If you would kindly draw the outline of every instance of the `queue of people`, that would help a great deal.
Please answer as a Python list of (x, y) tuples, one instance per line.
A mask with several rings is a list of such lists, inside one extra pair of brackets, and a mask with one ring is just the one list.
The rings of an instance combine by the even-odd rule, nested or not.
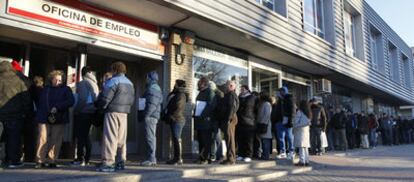
[[(279, 88), (275, 99), (267, 92), (251, 92), (247, 85), (240, 86), (240, 95), (236, 94), (237, 84), (231, 80), (227, 81), (222, 92), (215, 84), (206, 77), (201, 77), (197, 84), (198, 93), (192, 112), (198, 148), (197, 164), (206, 165), (218, 161), (224, 165), (233, 165), (237, 161), (250, 162), (255, 159), (262, 160), (270, 160), (273, 152), (273, 139), (276, 139), (277, 159), (294, 159), (297, 153), (300, 157), (297, 166), (309, 166), (309, 155), (321, 155), (328, 150), (346, 150), (356, 148), (376, 148), (379, 135), (384, 145), (395, 145), (414, 142), (413, 121), (406, 118), (395, 118), (386, 114), (378, 117), (374, 114), (367, 115), (363, 112), (354, 114), (349, 110), (330, 107), (326, 111), (323, 104), (314, 99), (309, 101), (303, 100), (297, 102), (286, 87)], [(65, 126), (69, 123), (69, 108), (74, 107), (74, 134), (77, 148), (76, 157), (69, 165), (76, 166), (87, 166), (91, 159), (91, 142), (89, 137), (91, 125), (102, 128), (101, 163), (96, 170), (100, 172), (111, 172), (124, 169), (127, 158), (127, 147), (126, 143), (128, 127), (127, 119), (136, 98), (134, 84), (125, 76), (127, 69), (123, 62), (114, 62), (100, 84), (89, 66), (81, 69), (83, 80), (77, 83), (76, 90), (77, 99), (75, 99), (71, 89), (63, 84), (64, 72), (57, 70), (52, 71), (45, 83), (41, 77), (34, 77), (33, 84), (18, 70), (18, 65), (5, 62), (0, 62), (0, 91), (2, 95), (0, 99), (0, 136), (2, 131), (6, 145), (6, 155), (3, 162), (9, 168), (18, 168), (23, 166), (22, 151), (24, 151), (24, 161), (36, 161), (35, 168), (56, 168), (57, 160), (62, 143)], [(146, 76), (146, 91), (139, 100), (138, 119), (143, 122), (144, 130), (145, 160), (139, 164), (145, 166), (157, 166), (156, 151), (156, 130), (158, 122), (162, 120), (170, 127), (173, 156), (165, 163), (173, 165), (183, 165), (182, 153), (183, 147), (182, 132), (186, 123), (187, 107), (190, 99), (187, 90), (187, 83), (183, 80), (176, 80), (173, 90), (169, 93), (163, 107), (163, 94), (158, 82), (158, 72), (152, 71)], [(220, 152), (219, 148), (226, 148), (226, 153)]]

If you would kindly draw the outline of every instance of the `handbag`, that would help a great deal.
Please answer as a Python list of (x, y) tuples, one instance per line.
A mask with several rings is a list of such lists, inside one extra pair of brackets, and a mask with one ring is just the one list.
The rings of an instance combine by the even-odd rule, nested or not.
[(268, 124), (266, 123), (258, 123), (257, 126), (257, 131), (259, 134), (263, 134), (267, 132)]
[(53, 124), (56, 123), (56, 113), (54, 113), (50, 112), (49, 99), (49, 89), (50, 91), (49, 87), (47, 90), (46, 99), (47, 110), (49, 111), (47, 119), (47, 121), (49, 124)]

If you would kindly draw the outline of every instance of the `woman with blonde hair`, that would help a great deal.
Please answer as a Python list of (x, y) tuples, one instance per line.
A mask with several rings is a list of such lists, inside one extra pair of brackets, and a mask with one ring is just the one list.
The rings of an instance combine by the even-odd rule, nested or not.
[(42, 168), (47, 167), (52, 168), (56, 168), (56, 160), (59, 154), (60, 148), (62, 143), (64, 131), (64, 127), (69, 121), (69, 108), (74, 104), (74, 100), (72, 92), (70, 88), (62, 83), (64, 72), (59, 70), (54, 70), (49, 75), (49, 84), (42, 91), (39, 98), (39, 102), (36, 115), (36, 120), (38, 123), (38, 144), (36, 154), (36, 164), (35, 168)]

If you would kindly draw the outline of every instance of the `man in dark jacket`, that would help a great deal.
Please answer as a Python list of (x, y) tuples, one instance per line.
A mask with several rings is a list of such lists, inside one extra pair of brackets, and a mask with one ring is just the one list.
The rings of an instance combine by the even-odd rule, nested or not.
[(348, 111), (347, 114), (346, 129), (346, 133), (347, 137), (348, 147), (349, 149), (353, 149), (356, 145), (356, 137), (357, 121), (356, 117), (351, 113), (353, 112)]
[[(102, 95), (98, 101), (98, 109), (105, 110), (104, 122), (104, 126), (102, 148), (102, 156), (103, 164), (96, 170), (102, 172), (112, 172), (115, 170), (115, 166), (119, 169), (123, 169), (126, 158), (127, 121), (127, 117), (130, 112), (131, 108), (135, 99), (134, 93), (135, 93), (133, 84), (125, 75), (127, 71), (125, 63), (120, 62), (116, 62), (111, 65), (112, 78), (105, 83)], [(119, 147), (120, 151), (121, 157), (120, 161), (114, 161)]]
[(346, 151), (347, 149), (348, 143), (346, 137), (346, 116), (344, 112), (339, 108), (338, 109), (337, 107), (336, 112), (331, 119), (331, 121), (332, 125), (335, 130), (335, 135), (338, 139), (339, 144), (338, 145), (338, 150), (342, 150)]
[(240, 106), (237, 112), (238, 122), (236, 129), (236, 136), (238, 147), (238, 156), (237, 160), (240, 161), (250, 162), (253, 154), (253, 145), (255, 134), (255, 120), (256, 116), (255, 111), (256, 101), (256, 97), (250, 93), (250, 91), (247, 85), (241, 85), (241, 92), (239, 96)]
[(227, 90), (226, 88), (226, 93), (220, 104), (222, 108), (219, 115), (220, 119), (221, 128), (224, 134), (225, 142), (226, 140), (227, 149), (226, 160), (222, 161), (221, 164), (228, 165), (232, 165), (236, 163), (235, 129), (238, 122), (237, 113), (239, 106), (239, 100), (235, 92), (236, 87), (236, 83), (233, 81), (228, 81), (226, 84)]
[(10, 63), (5, 61), (0, 63), (0, 122), (2, 122), (4, 126), (4, 136), (6, 140), (6, 160), (9, 168), (15, 168), (22, 167), (23, 165), (20, 160), (21, 156), (21, 139), (24, 122), (31, 109), (31, 101), (29, 92), (27, 87), (23, 81), (17, 76)]
[(214, 97), (214, 93), (209, 86), (209, 81), (206, 77), (202, 77), (198, 82), (198, 87), (199, 93), (196, 99), (196, 106), (194, 114), (194, 127), (197, 132), (197, 137), (199, 144), (199, 158), (197, 163), (202, 164), (207, 164), (210, 156), (211, 151), (212, 139), (212, 132), (213, 126), (212, 115), (213, 109), (212, 104)]
[[(288, 91), (288, 87), (283, 87), (279, 89), (278, 99), (273, 112), (272, 123), (274, 123), (275, 129), (277, 134), (278, 144), (278, 148), (281, 150), (277, 158), (281, 159), (286, 157), (290, 158), (290, 159), (294, 157), (293, 134), (292, 129), (293, 125), (293, 121), (295, 113), (295, 102), (293, 97)], [(287, 150), (286, 147), (286, 137), (288, 144), (288, 149), (289, 153), (286, 155)]]
[(143, 166), (153, 166), (157, 164), (156, 155), (156, 130), (157, 124), (160, 118), (161, 109), (161, 105), (163, 101), (163, 97), (161, 89), (158, 83), (158, 74), (155, 70), (147, 74), (147, 89), (144, 95), (145, 100), (144, 119), (145, 136), (146, 154), (146, 160), (140, 164)]
[[(212, 132), (212, 141), (210, 159), (211, 162), (221, 159), (223, 157), (223, 153), (218, 149), (223, 149), (222, 145), (222, 140), (221, 133), (219, 127), (219, 118), (215, 115), (211, 114)], [(211, 103), (211, 107), (213, 111), (212, 113), (219, 113), (219, 112), (221, 108), (219, 104), (220, 104), (220, 102), (224, 96), (224, 94), (221, 90), (217, 88), (216, 84), (210, 80), (209, 85), (210, 89), (214, 92), (214, 97), (212, 102)]]
[(311, 124), (310, 133), (311, 149), (311, 153), (315, 155), (321, 155), (324, 151), (321, 144), (321, 133), (322, 131), (326, 131), (327, 123), (327, 117), (324, 109), (322, 105), (320, 105), (316, 99), (311, 99), (311, 107), (312, 113)]
[(166, 114), (166, 118), (167, 122), (170, 126), (173, 146), (174, 150), (174, 155), (172, 159), (166, 162), (167, 164), (178, 165), (183, 165), (182, 154), (182, 145), (181, 136), (182, 130), (185, 124), (185, 110), (188, 99), (187, 93), (185, 92), (186, 84), (184, 80), (176, 80), (174, 90), (169, 94)]

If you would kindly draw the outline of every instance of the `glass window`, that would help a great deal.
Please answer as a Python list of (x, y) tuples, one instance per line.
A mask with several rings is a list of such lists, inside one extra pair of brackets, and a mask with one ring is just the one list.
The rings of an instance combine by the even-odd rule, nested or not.
[(396, 82), (399, 82), (399, 65), (397, 49), (393, 44), (389, 43), (389, 48), (388, 52), (389, 56), (390, 72), (390, 78)]
[(344, 11), (344, 31), (345, 35), (346, 53), (355, 57), (356, 57), (356, 41), (355, 36), (356, 38), (355, 23), (355, 17), (350, 13), (346, 11)]
[(287, 16), (287, 6), (286, 1), (288, 0), (255, 0), (255, 2), (266, 8), (279, 14), (285, 17)]
[(324, 17), (323, 0), (304, 0), (304, 27), (305, 31), (307, 31), (319, 36), (319, 37), (324, 38), (325, 38), (324, 25)]
[(254, 67), (252, 69), (252, 86), (251, 90), (256, 92), (267, 91), (270, 95), (274, 97), (279, 87), (279, 77), (277, 73), (262, 69)]
[(377, 44), (377, 36), (372, 32), (371, 31), (370, 42), (370, 47), (371, 51), (370, 49), (371, 57), (371, 64), (374, 69), (377, 69), (378, 67), (378, 61)]
[[(220, 90), (221, 89), (224, 93), (225, 89), (225, 85), (228, 80), (232, 80), (236, 81), (238, 90), (241, 85), (248, 85), (248, 71), (247, 67), (243, 68), (236, 66), (220, 62), (213, 60), (195, 56), (193, 58), (194, 81), (195, 85), (201, 77), (205, 76), (209, 78), (209, 80), (214, 82)], [(197, 96), (197, 90), (195, 87), (194, 95)]]

